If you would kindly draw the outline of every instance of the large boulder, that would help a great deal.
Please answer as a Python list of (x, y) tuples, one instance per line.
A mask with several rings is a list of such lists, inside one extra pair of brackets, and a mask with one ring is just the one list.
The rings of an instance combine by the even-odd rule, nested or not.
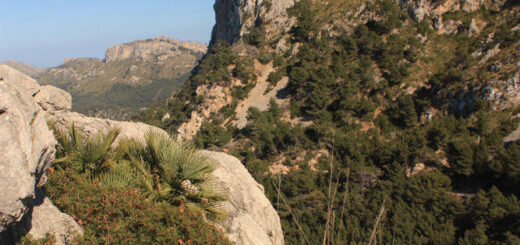
[[(33, 97), (40, 89), (38, 84), (31, 78), (9, 67), (0, 65), (0, 136), (0, 149), (0, 186), (2, 186), (2, 192), (0, 196), (0, 243), (11, 244), (15, 238), (32, 227), (45, 226), (47, 231), (52, 231), (58, 237), (67, 235), (59, 233), (63, 230), (74, 230), (77, 234), (82, 232), (77, 224), (62, 226), (64, 219), (72, 220), (68, 216), (59, 212), (50, 202), (39, 202), (37, 196), (38, 188), (45, 183), (47, 172), (54, 159), (56, 140), (47, 125), (44, 112)], [(53, 208), (54, 214), (44, 219), (33, 219), (34, 215)], [(34, 238), (41, 238), (47, 234), (38, 234)], [(63, 243), (63, 240), (58, 240), (58, 244)]]
[(58, 208), (54, 206), (49, 198), (45, 197), (45, 194), (40, 190), (36, 190), (36, 198), (33, 204), (36, 206), (30, 216), (31, 224), (31, 228), (28, 234), (32, 237), (36, 238), (40, 238), (44, 237), (48, 234), (53, 234), (56, 240), (56, 244), (67, 244), (67, 241), (82, 233), (82, 229), (73, 218), (68, 215), (61, 212)]
[(86, 116), (82, 114), (68, 111), (69, 112), (58, 113), (50, 115), (50, 119), (54, 121), (63, 128), (66, 128), (73, 125), (78, 129), (86, 134), (95, 134), (99, 132), (107, 132), (112, 129), (119, 129), (120, 131), (119, 135), (115, 142), (116, 145), (121, 138), (131, 138), (143, 141), (146, 134), (151, 131), (166, 133), (165, 131), (153, 126), (138, 122), (129, 122), (91, 117)]
[(54, 114), (65, 111), (71, 111), (72, 99), (70, 94), (63, 90), (52, 86), (47, 85), (46, 86), (42, 86), (39, 90), (34, 96), (35, 101), (38, 103), (43, 110), (50, 114)]
[(222, 204), (228, 215), (228, 219), (221, 224), (231, 240), (238, 244), (258, 245), (265, 244), (274, 244), (279, 245), (284, 244), (284, 240), (279, 217), (276, 211), (265, 195), (263, 187), (258, 183), (254, 179), (240, 161), (236, 158), (227, 154), (223, 153), (207, 151), (200, 151), (201, 155), (214, 159), (218, 163), (217, 168), (214, 172), (217, 181), (225, 190), (225, 192), (228, 196), (228, 200)]
[(0, 79), (1, 77), (4, 81), (8, 81), (13, 84), (14, 84), (24, 92), (32, 96), (33, 95), (38, 92), (40, 87), (38, 83), (32, 78), (17, 70), (9, 66), (5, 65), (1, 64), (3, 65), (0, 65)]
[(53, 160), (56, 142), (52, 134), (48, 129), (45, 119), (38, 106), (29, 95), (17, 86), (4, 80), (0, 82), (0, 136), (0, 146), (1, 150), (0, 155), (0, 184), (2, 188), (2, 194), (0, 198), (0, 232), (15, 222), (19, 222), (29, 209), (29, 205), (34, 197), (35, 186), (44, 182), (44, 173), (49, 167)]

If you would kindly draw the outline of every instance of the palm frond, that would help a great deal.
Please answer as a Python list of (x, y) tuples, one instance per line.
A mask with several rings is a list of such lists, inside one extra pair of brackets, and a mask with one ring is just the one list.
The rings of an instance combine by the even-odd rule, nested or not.
[(56, 161), (66, 163), (79, 172), (91, 177), (93, 183), (100, 183), (106, 186), (121, 187), (133, 187), (141, 189), (145, 195), (154, 200), (167, 202), (177, 205), (185, 202), (190, 208), (203, 212), (209, 219), (216, 219), (224, 215), (219, 205), (226, 198), (222, 189), (212, 177), (212, 173), (217, 165), (211, 159), (200, 156), (194, 147), (180, 143), (168, 135), (160, 132), (147, 132), (143, 142), (133, 139), (120, 139), (117, 147), (113, 148), (113, 144), (121, 132), (117, 129), (86, 136), (76, 128), (74, 124), (66, 130), (58, 128), (56, 123), (54, 130), (60, 146), (61, 155)]

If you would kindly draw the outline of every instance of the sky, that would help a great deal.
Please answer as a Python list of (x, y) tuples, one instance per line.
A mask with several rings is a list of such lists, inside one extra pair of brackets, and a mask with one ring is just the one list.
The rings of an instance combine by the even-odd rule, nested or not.
[(215, 0), (67, 0), (0, 0), (0, 61), (13, 60), (40, 67), (54, 67), (63, 63), (64, 58), (85, 57), (103, 58), (105, 49), (110, 46), (122, 43), (161, 36), (167, 36), (186, 41), (209, 42), (212, 28), (215, 22), (213, 6)]

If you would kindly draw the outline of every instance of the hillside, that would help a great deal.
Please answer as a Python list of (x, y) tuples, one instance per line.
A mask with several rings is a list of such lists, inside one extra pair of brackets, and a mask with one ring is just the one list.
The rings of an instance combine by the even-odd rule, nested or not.
[(1, 62), (0, 61), (0, 65), (6, 65), (11, 67), (23, 73), (29, 75), (27, 76), (35, 77), (42, 73), (46, 71), (46, 69), (33, 66), (16, 61), (12, 60), (7, 60), (9, 61)]
[(518, 1), (464, 0), (416, 1), (360, 0), (312, 1), (237, 1), (217, 0), (215, 6), (217, 20), (209, 50), (185, 85), (168, 103), (148, 109), (135, 118), (174, 132), (204, 148), (221, 149), (238, 157), (265, 189), (281, 216), (286, 244), (520, 244), (520, 204), (518, 200), (520, 179), (520, 145), (517, 128), (519, 119), (520, 29), (520, 8)]
[(180, 41), (166, 37), (160, 37), (153, 39), (136, 41), (111, 47), (106, 50), (104, 60), (92, 58), (82, 58), (66, 59), (62, 65), (57, 67), (48, 69), (34, 77), (43, 84), (57, 86), (72, 94), (74, 102), (72, 110), (89, 115), (115, 119), (124, 119), (151, 104), (163, 101), (170, 97), (175, 90), (182, 86), (193, 68), (206, 51), (206, 46), (198, 43)]

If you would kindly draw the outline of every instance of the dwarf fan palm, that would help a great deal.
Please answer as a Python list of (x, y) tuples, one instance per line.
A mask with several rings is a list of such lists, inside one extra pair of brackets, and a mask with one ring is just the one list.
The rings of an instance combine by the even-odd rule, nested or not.
[(143, 143), (132, 139), (121, 140), (119, 148), (126, 153), (126, 160), (121, 162), (99, 178), (106, 184), (113, 185), (120, 185), (125, 182), (129, 185), (141, 188), (152, 198), (159, 201), (166, 201), (178, 205), (184, 204), (189, 209), (203, 211), (206, 216), (211, 219), (218, 219), (224, 217), (224, 213), (218, 207), (219, 203), (226, 199), (221, 193), (219, 185), (215, 181), (212, 174), (216, 167), (215, 163), (199, 155), (193, 147), (177, 142), (168, 135), (156, 132), (148, 132)]
[(76, 128), (74, 124), (66, 129), (60, 128), (55, 123), (50, 125), (52, 125), (55, 136), (59, 144), (57, 148), (57, 158), (55, 162), (56, 164), (64, 166), (69, 166), (78, 172), (82, 173), (87, 171), (97, 173), (116, 163), (116, 161), (122, 157), (122, 152), (118, 150), (112, 150), (112, 146), (119, 133), (119, 129), (112, 129), (106, 133), (99, 132), (94, 135), (90, 135), (86, 136)]

